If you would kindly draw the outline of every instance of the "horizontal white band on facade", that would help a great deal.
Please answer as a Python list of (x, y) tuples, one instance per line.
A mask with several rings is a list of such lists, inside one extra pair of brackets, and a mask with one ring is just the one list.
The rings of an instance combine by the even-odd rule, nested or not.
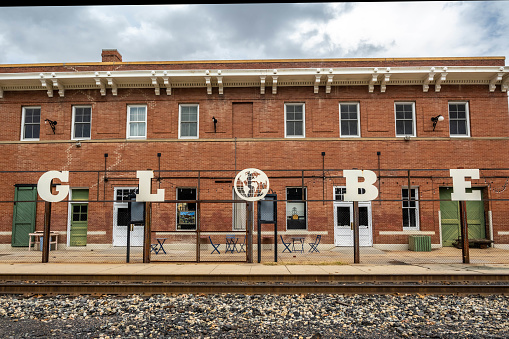
[(88, 230), (87, 235), (106, 235), (106, 231), (89, 231)]
[(501, 236), (504, 235), (509, 235), (509, 231), (498, 231), (497, 234)]
[(404, 230), (402, 231), (379, 231), (379, 235), (435, 235), (435, 232), (433, 231), (418, 231)]
[(66, 90), (97, 89), (104, 96), (109, 89), (116, 96), (120, 88), (154, 88), (156, 95), (160, 95), (160, 88), (166, 89), (166, 94), (171, 95), (172, 88), (206, 88), (208, 95), (212, 94), (212, 88), (219, 88), (219, 94), (223, 94), (223, 88), (258, 87), (261, 94), (265, 93), (265, 87), (272, 87), (272, 93), (276, 95), (278, 87), (293, 86), (305, 86), (314, 88), (314, 92), (318, 93), (320, 87), (325, 88), (326, 93), (331, 93), (331, 86), (367, 86), (371, 93), (376, 85), (381, 87), (380, 91), (385, 92), (386, 85), (421, 85), (423, 92), (428, 92), (429, 86), (434, 85), (437, 93), (443, 85), (487, 85), (490, 92), (495, 91), (495, 86), (500, 85), (500, 90), (506, 92), (509, 86), (509, 66), (450, 66), (444, 67), (416, 66), (414, 67), (352, 67), (306, 68), (256, 69), (234, 69), (212, 70), (195, 69), (181, 70), (156, 70), (103, 71), (2, 73), (0, 77), (1, 98), (6, 91), (46, 90), (49, 97), (53, 97), (53, 91), (58, 90), (59, 96), (64, 97)]
[[(330, 232), (326, 231), (309, 231), (305, 230), (295, 231), (278, 231), (278, 235), (304, 235), (302, 234), (311, 235), (326, 235)], [(245, 231), (230, 231), (212, 232), (208, 232), (204, 231), (199, 234), (203, 236), (238, 234), (239, 235), (245, 234)], [(169, 236), (178, 234), (179, 235), (192, 234), (193, 236), (196, 232), (176, 231), (172, 231), (168, 232), (155, 232), (157, 236)], [(263, 231), (260, 233), (264, 236), (273, 236), (275, 232), (271, 231)], [(254, 232), (255, 236), (258, 232)]]

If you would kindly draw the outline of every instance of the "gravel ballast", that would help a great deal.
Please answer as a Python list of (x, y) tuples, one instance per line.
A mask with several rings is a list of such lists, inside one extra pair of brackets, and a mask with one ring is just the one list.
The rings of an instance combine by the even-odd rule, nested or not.
[(482, 296), (363, 295), (242, 295), (238, 294), (204, 295), (185, 294), (176, 296), (162, 295), (147, 297), (135, 295), (127, 297), (109, 296), (94, 297), (82, 296), (76, 297), (66, 296), (44, 297), (0, 296), (0, 338), (43, 338), (47, 337), (70, 338), (284, 338), (452, 338), (509, 338), (509, 297), (500, 295)]

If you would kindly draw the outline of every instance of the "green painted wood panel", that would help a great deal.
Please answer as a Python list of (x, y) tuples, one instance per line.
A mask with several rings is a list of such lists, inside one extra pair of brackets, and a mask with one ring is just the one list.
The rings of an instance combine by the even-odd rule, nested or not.
[[(461, 236), (459, 202), (455, 201), (440, 201), (442, 232), (442, 246), (452, 246), (452, 243)], [(467, 209), (467, 219), (468, 235), (469, 239), (483, 239), (486, 237), (484, 216), (484, 205), (482, 201), (467, 201), (466, 205)], [(440, 188), (440, 200), (450, 200), (452, 191), (452, 188)], [(471, 189), (467, 189), (467, 192), (471, 192)]]
[(29, 233), (35, 232), (36, 206), (37, 192), (35, 186), (22, 186), (18, 187), (15, 187), (15, 201), (13, 211), (13, 219), (11, 245), (14, 247), (28, 247), (29, 241)]
[(77, 203), (71, 203), (71, 216), (70, 239), (70, 246), (85, 246), (87, 243), (88, 219), (88, 204), (84, 203), (81, 204)]

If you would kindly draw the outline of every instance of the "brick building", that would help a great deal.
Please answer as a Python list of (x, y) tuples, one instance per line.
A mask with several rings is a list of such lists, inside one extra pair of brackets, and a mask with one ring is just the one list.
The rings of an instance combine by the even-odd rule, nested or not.
[[(458, 204), (449, 200), (452, 182), (447, 170), (459, 168), (481, 169), (481, 179), (471, 181), (473, 189), (482, 191), (483, 201), (468, 203), (470, 237), (492, 239), (500, 248), (509, 245), (509, 197), (505, 190), (508, 179), (509, 118), (508, 105), (509, 70), (503, 57), (222, 61), (158, 62), (124, 62), (117, 50), (102, 50), (102, 62), (52, 64), (0, 65), (0, 139), (3, 200), (0, 206), (0, 247), (27, 247), (27, 233), (43, 228), (44, 202), (30, 202), (37, 197), (35, 184), (42, 173), (50, 170), (69, 171), (71, 192), (67, 201), (53, 205), (52, 229), (62, 233), (60, 248), (90, 245), (125, 246), (125, 234), (120, 231), (127, 196), (137, 185), (135, 170), (155, 170), (152, 190), (163, 187), (167, 203), (153, 204), (153, 231), (171, 235), (170, 242), (183, 241), (199, 227), (201, 233), (241, 231), (246, 227), (242, 204), (226, 203), (178, 203), (179, 200), (233, 200), (232, 180), (240, 169), (261, 168), (271, 179), (271, 191), (279, 196), (278, 221), (281, 234), (321, 235), (324, 243), (337, 246), (352, 246), (351, 222), (352, 204), (343, 200), (345, 182), (341, 171), (347, 169), (368, 169), (378, 173), (378, 200), (360, 203), (361, 245), (383, 248), (407, 248), (409, 234), (430, 235), (433, 247), (450, 246), (458, 236)], [(141, 244), (142, 231), (134, 229), (133, 240)]]

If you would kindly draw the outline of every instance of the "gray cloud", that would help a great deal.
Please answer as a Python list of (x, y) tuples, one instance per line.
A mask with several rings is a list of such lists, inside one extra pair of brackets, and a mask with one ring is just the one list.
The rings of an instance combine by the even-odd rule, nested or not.
[[(121, 52), (124, 61), (252, 59), (401, 56), (508, 55), (508, 47), (503, 35), (509, 30), (509, 10), (506, 2), (455, 2), (436, 5), (445, 8), (454, 7), (455, 18), (442, 18), (439, 9), (430, 17), (421, 17), (421, 13), (406, 10), (405, 15), (415, 15), (413, 28), (408, 22), (405, 29), (398, 29), (398, 18), (407, 18), (394, 12), (414, 4), (383, 3), (381, 7), (372, 8), (375, 4), (366, 7), (371, 13), (358, 9), (358, 3), (223, 4), (175, 6), (23, 7), (0, 7), (0, 63), (79, 62), (100, 60), (101, 49), (116, 48)], [(330, 29), (332, 23), (337, 24), (348, 20), (354, 27), (347, 26), (339, 30)], [(453, 21), (455, 26), (447, 26), (450, 34), (438, 35), (441, 25)], [(476, 33), (452, 36), (456, 31)], [(411, 41), (423, 42), (414, 44), (409, 48)], [(388, 34), (377, 34), (386, 30)], [(361, 36), (359, 29), (365, 30)]]

